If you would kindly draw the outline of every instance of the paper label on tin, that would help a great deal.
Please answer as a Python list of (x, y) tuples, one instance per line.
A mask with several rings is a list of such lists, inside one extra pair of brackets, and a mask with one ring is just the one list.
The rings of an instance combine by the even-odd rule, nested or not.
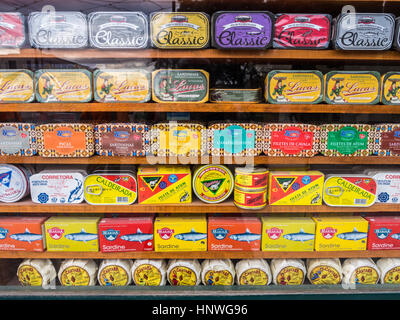
[(67, 126), (62, 126), (53, 131), (47, 131), (43, 132), (44, 149), (53, 150), (62, 155), (67, 155), (72, 154), (78, 150), (82, 150), (86, 149), (86, 134), (82, 131), (78, 131), (74, 130)]
[(232, 273), (227, 270), (209, 270), (204, 276), (204, 283), (206, 283), (206, 285), (232, 285), (233, 283), (233, 278)]
[(329, 266), (323, 265), (313, 268), (310, 272), (310, 280), (312, 284), (316, 284), (317, 285), (321, 284), (328, 285), (332, 285), (339, 284), (341, 280), (341, 274), (334, 268)]
[(344, 127), (336, 131), (328, 132), (327, 145), (327, 150), (336, 150), (340, 153), (345, 155), (352, 154), (359, 150), (366, 150), (368, 147), (368, 132), (362, 131), (358, 131), (356, 128), (348, 126), (350, 127)]
[(394, 73), (383, 76), (382, 83), (382, 94), (381, 99), (384, 104), (400, 104), (400, 73)]
[(13, 71), (0, 71), (0, 102), (8, 103), (13, 102), (29, 102), (33, 101), (35, 92), (33, 78), (32, 73), (27, 71), (20, 71), (17, 70)]
[(239, 153), (247, 149), (255, 148), (255, 144), (256, 138), (255, 130), (245, 130), (242, 126), (236, 125), (231, 125), (222, 130), (213, 130), (214, 139), (213, 140), (213, 148), (218, 149), (223, 149), (228, 152), (233, 153)]
[(390, 152), (396, 155), (400, 155), (400, 130), (393, 130), (395, 131), (383, 132), (380, 133), (381, 137), (380, 144), (381, 142), (380, 149), (390, 150)]
[(169, 277), (169, 281), (172, 286), (191, 286), (196, 285), (197, 281), (197, 276), (195, 271), (187, 267), (183, 266), (176, 266), (170, 270), (168, 277)]
[(400, 282), (400, 267), (397, 266), (387, 271), (384, 277), (384, 283), (399, 284)]
[(108, 265), (101, 270), (98, 277), (99, 281), (102, 286), (124, 286), (128, 285), (129, 277), (127, 273), (128, 271), (118, 265)]
[(64, 286), (89, 286), (90, 282), (90, 276), (88, 272), (88, 271), (83, 268), (76, 266), (70, 266), (65, 269), (62, 273), (60, 279), (61, 284)]
[(270, 44), (271, 40), (272, 20), (270, 15), (265, 12), (225, 12), (217, 15), (217, 18), (215, 19), (213, 29), (213, 38), (216, 46), (222, 48), (234, 48), (257, 49), (267, 48)]
[(17, 13), (0, 13), (0, 48), (17, 48), (21, 47), (25, 40), (25, 30), (23, 18), (21, 14)]
[(142, 144), (143, 136), (141, 133), (136, 133), (127, 131), (125, 127), (115, 127), (112, 132), (107, 132), (102, 134), (102, 148), (105, 149), (110, 150), (116, 154), (121, 155), (128, 155), (133, 152), (143, 150), (143, 142)]
[(301, 128), (294, 126), (288, 127), (281, 131), (271, 131), (271, 143), (270, 148), (275, 149), (280, 149), (283, 153), (288, 154), (297, 154), (304, 150), (309, 150), (313, 149), (314, 136), (314, 132), (304, 132)]
[(376, 284), (379, 280), (379, 275), (378, 273), (375, 269), (368, 266), (363, 266), (365, 267), (360, 267), (355, 270), (352, 274), (350, 278), (350, 283), (359, 284)]
[(0, 149), (2, 153), (13, 155), (19, 152), (22, 150), (26, 150), (30, 148), (31, 137), (31, 133), (28, 131), (20, 130), (13, 126), (9, 126), (5, 125), (0, 128), (1, 133), (0, 136)]
[(40, 272), (35, 268), (29, 265), (24, 265), (18, 268), (17, 276), (22, 286), (42, 286), (43, 282), (43, 278)]
[(240, 285), (267, 285), (268, 283), (268, 276), (263, 270), (256, 268), (251, 268), (246, 270), (240, 275), (239, 282)]
[(279, 285), (300, 285), (303, 283), (304, 279), (304, 271), (299, 268), (292, 266), (288, 266), (286, 267), (285, 267), (281, 270), (280, 271), (276, 277), (276, 283)]
[(143, 264), (139, 266), (138, 266), (133, 273), (134, 281), (136, 285), (149, 286), (158, 286), (160, 285), (162, 280), (162, 276), (161, 271), (157, 268), (150, 264)]

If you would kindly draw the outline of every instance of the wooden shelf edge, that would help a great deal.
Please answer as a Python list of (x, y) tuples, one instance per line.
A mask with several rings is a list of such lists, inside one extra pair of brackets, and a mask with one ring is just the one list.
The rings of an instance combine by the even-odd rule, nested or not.
[(0, 259), (25, 259), (29, 258), (34, 259), (78, 259), (82, 258), (89, 259), (261, 259), (284, 258), (297, 258), (301, 259), (312, 258), (377, 258), (393, 257), (400, 258), (400, 250), (368, 250), (364, 251), (312, 251), (308, 252), (258, 251), (212, 251), (196, 252), (192, 251), (188, 252), (157, 252), (151, 251), (119, 252), (106, 253), (96, 252), (49, 252), (5, 251), (0, 251)]

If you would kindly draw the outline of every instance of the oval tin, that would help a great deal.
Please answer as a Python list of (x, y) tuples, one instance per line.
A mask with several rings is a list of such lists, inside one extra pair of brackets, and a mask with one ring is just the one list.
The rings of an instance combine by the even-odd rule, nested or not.
[(340, 176), (327, 176), (324, 184), (323, 197), (324, 203), (329, 206), (344, 207), (368, 207), (374, 204), (376, 200), (377, 186), (376, 182), (372, 177), (361, 175), (353, 175)]
[(88, 31), (86, 15), (83, 14), (77, 11), (58, 11), (56, 12), (33, 12), (29, 14), (28, 21), (30, 42), (33, 47), (38, 48), (65, 48), (76, 49), (86, 47), (88, 44)]
[(320, 152), (325, 156), (368, 156), (373, 153), (375, 146), (375, 130), (374, 126), (367, 124), (326, 124), (321, 125), (320, 136)]
[(332, 17), (328, 14), (277, 14), (274, 26), (274, 32), (273, 47), (283, 49), (326, 49), (330, 46), (331, 30), (331, 23)]
[(80, 203), (84, 200), (83, 193), (83, 186), (86, 174), (85, 172), (77, 171), (53, 170), (55, 171), (45, 171), (32, 175), (29, 180), (30, 184), (30, 188), (31, 198), (34, 203), (45, 204), (63, 204)]
[(323, 95), (324, 89), (323, 76), (320, 71), (292, 70), (276, 70), (268, 73), (265, 82), (265, 97), (268, 102), (274, 104), (315, 104), (323, 101)]
[(210, 34), (209, 29), (209, 17), (205, 13), (199, 12), (158, 12), (150, 14), (150, 35), (152, 46), (161, 49), (200, 49), (208, 47)]
[(211, 23), (212, 25), (212, 46), (219, 49), (266, 49), (270, 47), (272, 42), (273, 14), (267, 11), (220, 11), (213, 14)]
[(109, 173), (105, 172), (104, 173), (92, 174), (87, 176), (84, 183), (84, 197), (86, 202), (93, 205), (129, 205), (135, 202), (137, 198), (137, 181), (134, 175), (128, 171), (127, 173), (121, 172), (118, 173), (114, 172)]
[(380, 100), (380, 76), (379, 72), (371, 71), (332, 71), (325, 74), (325, 102), (329, 104), (377, 104)]
[(391, 48), (393, 42), (395, 27), (395, 19), (393, 14), (383, 13), (343, 13), (337, 18), (334, 29), (334, 44), (336, 49), (349, 50), (387, 50)]
[(145, 156), (149, 154), (150, 150), (150, 128), (147, 124), (124, 123), (111, 123), (107, 124), (99, 124), (95, 126), (95, 145), (96, 153), (102, 156)]
[(24, 17), (21, 13), (15, 12), (0, 12), (0, 48), (21, 48), (25, 41), (25, 26)]
[(374, 154), (380, 156), (400, 156), (400, 124), (390, 123), (385, 124), (379, 124), (375, 125), (376, 135), (375, 139), (376, 143), (374, 151)]
[(94, 84), (94, 99), (99, 102), (136, 102), (140, 103), (149, 101), (151, 97), (151, 83), (150, 74), (148, 71), (140, 69), (135, 69), (113, 70), (97, 70), (93, 72)]
[(234, 180), (233, 176), (231, 172), (226, 166), (220, 165), (206, 165), (198, 168), (194, 174), (193, 179), (193, 190), (197, 197), (202, 201), (208, 203), (220, 203), (227, 199), (233, 191), (234, 185)]
[(35, 125), (27, 123), (0, 123), (0, 155), (4, 155), (31, 156), (36, 154), (36, 138)]
[(35, 72), (36, 92), (36, 98), (38, 102), (69, 102), (75, 103), (80, 102), (87, 102), (91, 101), (93, 96), (92, 91), (92, 76), (90, 72), (84, 69), (59, 70), (47, 69), (42, 69)]
[(382, 75), (381, 88), (381, 102), (386, 105), (399, 105), (400, 103), (400, 72), (389, 72)]
[(20, 200), (29, 194), (29, 177), (34, 173), (30, 169), (25, 167), (6, 164), (0, 164), (0, 202), (4, 202), (9, 203), (16, 202)]
[(196, 102), (197, 103), (203, 103), (208, 101), (209, 91), (209, 73), (203, 70), (189, 69), (162, 69), (152, 72), (152, 98), (155, 102), (164, 103), (173, 103), (177, 102), (190, 103)]
[(33, 73), (29, 70), (22, 69), (10, 70), (6, 70), (2, 69), (4, 70), (0, 70), (0, 103), (28, 103), (33, 101), (35, 97), (35, 89), (34, 84)]
[(149, 36), (148, 31), (148, 20), (145, 14), (141, 12), (93, 12), (88, 15), (89, 37), (90, 43), (92, 47), (103, 49), (138, 49), (147, 48)]
[(310, 157), (314, 156), (319, 152), (320, 134), (320, 130), (319, 126), (310, 124), (301, 124), (267, 123), (264, 128), (265, 132), (265, 140), (264, 153), (269, 156), (291, 156)]
[(37, 149), (40, 156), (45, 157), (91, 157), (94, 153), (94, 127), (92, 124), (80, 123), (54, 123), (52, 124), (45, 124), (36, 126)]

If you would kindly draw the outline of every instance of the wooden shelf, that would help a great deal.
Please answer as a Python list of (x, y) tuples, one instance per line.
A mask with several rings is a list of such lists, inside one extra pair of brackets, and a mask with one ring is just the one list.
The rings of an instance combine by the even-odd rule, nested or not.
[(394, 50), (384, 51), (350, 51), (328, 50), (291, 50), (279, 49), (257, 50), (224, 50), (210, 49), (188, 50), (169, 50), (153, 49), (131, 50), (112, 50), (84, 49), (72, 50), (74, 49), (44, 50), (28, 48), (26, 49), (7, 51), (0, 51), (0, 59), (59, 59), (73, 61), (93, 60), (104, 59), (204, 59), (217, 59), (250, 60), (281, 61), (285, 60), (290, 61), (338, 61), (342, 62), (353, 61), (368, 62), (368, 64), (375, 62), (379, 64), (387, 62), (393, 62), (400, 61), (400, 53)]
[(103, 253), (99, 252), (37, 252), (15, 251), (0, 251), (0, 258), (15, 259), (35, 258), (40, 259), (106, 259), (258, 259), (287, 258), (367, 258), (384, 258), (389, 257), (396, 258), (400, 258), (400, 250), (372, 250), (368, 251), (339, 251), (319, 252), (315, 251), (309, 252), (286, 252), (248, 251), (224, 251), (184, 252), (156, 252), (152, 251), (124, 252)]
[(132, 205), (91, 205), (86, 203), (76, 204), (36, 204), (29, 200), (24, 200), (13, 203), (0, 203), (0, 213), (34, 213), (39, 215), (46, 213), (85, 213), (89, 214), (114, 213), (212, 213), (242, 213), (246, 214), (279, 213), (332, 213), (333, 216), (336, 213), (369, 213), (400, 212), (400, 206), (395, 204), (375, 204), (370, 207), (365, 208), (345, 207), (330, 207), (325, 205), (313, 206), (272, 206), (268, 205), (264, 208), (259, 210), (247, 210), (239, 208), (234, 205), (233, 201), (227, 201), (217, 204), (208, 204), (194, 198), (193, 203), (184, 205), (180, 204), (140, 204), (136, 203)]
[(239, 156), (227, 157), (209, 157), (211, 156), (174, 158), (147, 156), (149, 157), (118, 157), (94, 156), (87, 158), (51, 158), (36, 156), (29, 157), (15, 156), (0, 156), (0, 163), (17, 164), (58, 164), (62, 163), (88, 165), (103, 164), (101, 165), (114, 164), (118, 165), (127, 164), (137, 165), (148, 164), (180, 164), (184, 165), (207, 164), (227, 164), (244, 165), (253, 163), (257, 165), (265, 164), (274, 165), (329, 165), (333, 164), (358, 165), (396, 165), (400, 164), (400, 157), (391, 156), (387, 157), (370, 156), (368, 157), (333, 157), (317, 156), (308, 158), (296, 157), (270, 157), (266, 156), (244, 157)]
[(261, 103), (257, 104), (237, 103), (158, 103), (101, 103), (94, 102), (90, 103), (25, 103), (21, 104), (17, 103), (0, 103), (0, 112), (178, 112), (227, 113), (227, 112), (242, 113), (311, 113), (344, 114), (400, 114), (400, 106), (392, 105), (352, 105), (304, 104), (271, 104)]

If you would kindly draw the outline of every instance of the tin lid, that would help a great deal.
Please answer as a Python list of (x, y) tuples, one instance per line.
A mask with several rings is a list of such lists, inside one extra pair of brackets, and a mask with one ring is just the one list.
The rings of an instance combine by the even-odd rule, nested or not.
[(38, 48), (69, 48), (74, 49), (86, 47), (88, 43), (88, 32), (86, 16), (80, 12), (74, 11), (61, 11), (59, 12), (33, 12), (29, 14), (28, 21), (30, 42), (33, 47)]
[(263, 167), (236, 167), (235, 169), (235, 173), (238, 174), (244, 174), (261, 173), (268, 173), (268, 169)]
[(30, 173), (22, 167), (6, 164), (0, 164), (0, 202), (15, 202), (21, 199), (26, 196), (29, 191), (29, 179)]
[(25, 41), (25, 28), (24, 17), (21, 13), (15, 12), (0, 12), (0, 48), (21, 48)]
[(139, 49), (147, 47), (149, 37), (148, 32), (148, 18), (141, 12), (93, 12), (88, 15), (89, 33), (89, 38), (91, 46), (103, 49), (111, 48), (126, 49)]

